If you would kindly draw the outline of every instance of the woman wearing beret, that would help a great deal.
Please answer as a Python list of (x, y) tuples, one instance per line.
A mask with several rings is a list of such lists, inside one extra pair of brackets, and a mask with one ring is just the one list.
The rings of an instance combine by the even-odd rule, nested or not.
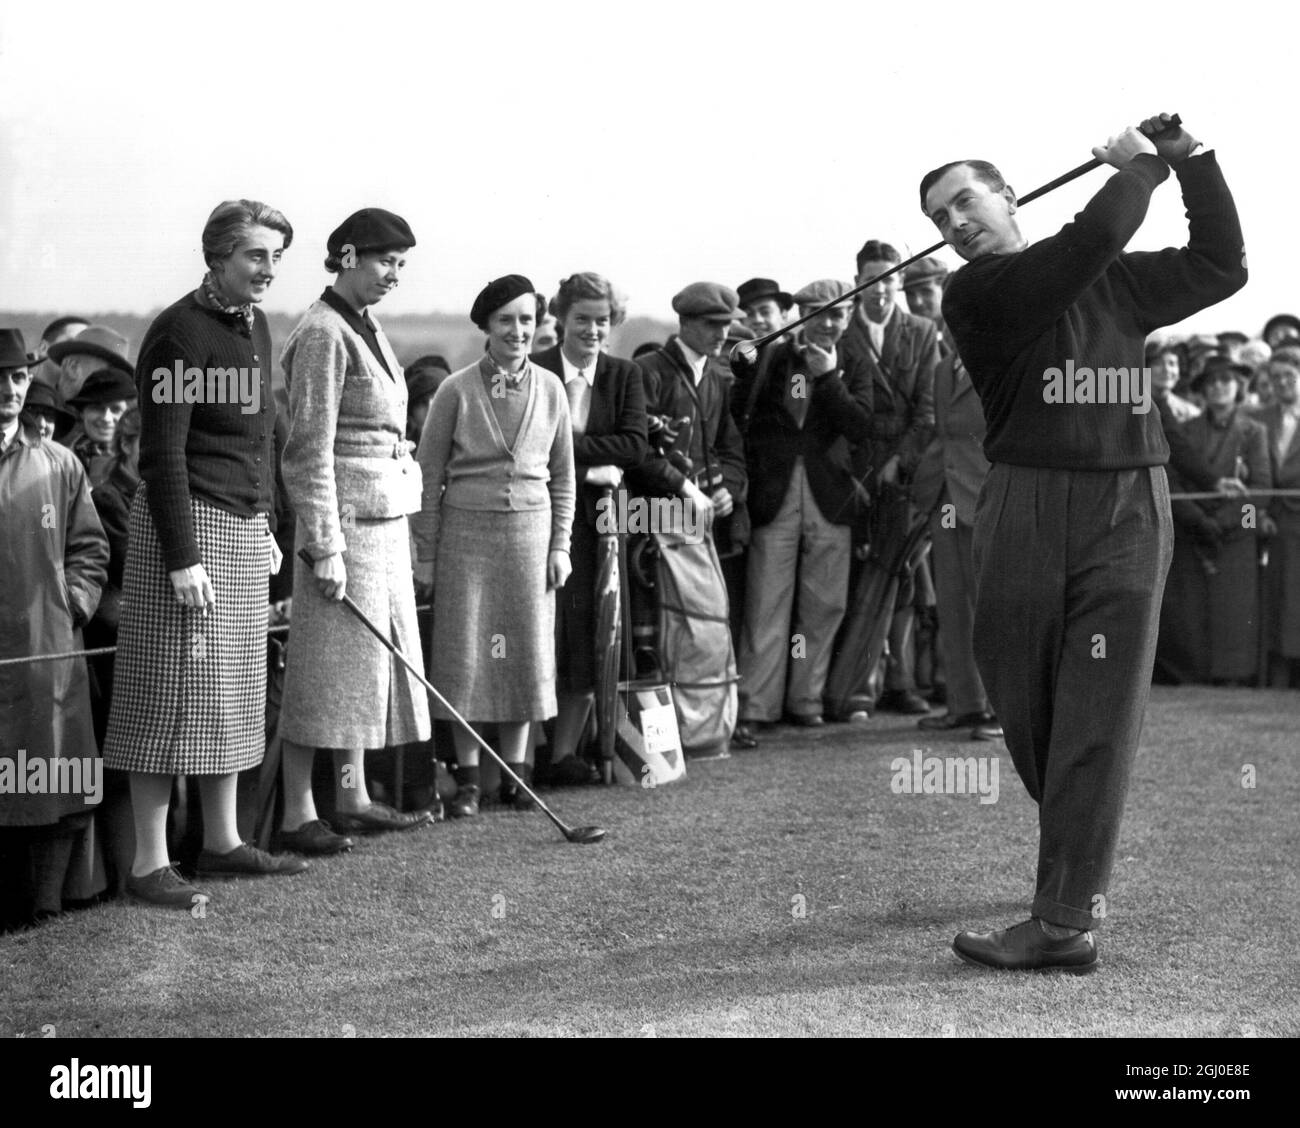
[[(265, 750), (267, 583), (281, 565), (271, 526), (274, 482), (270, 336), (265, 315), (254, 307), (265, 298), (293, 232), (283, 214), (257, 201), (235, 200), (219, 204), (206, 223), (201, 242), (208, 269), (199, 287), (159, 314), (147, 331), (136, 366), (141, 416), (140, 485), (133, 498), (112, 700), (104, 751), (104, 766), (129, 772), (136, 845), (128, 890), (152, 903), (188, 909), (201, 893), (170, 866), (165, 823), (175, 775), (198, 776), (202, 799), (204, 844), (196, 869), (201, 876), (289, 874), (307, 868), (300, 859), (276, 858), (240, 841), (236, 821), (237, 772), (260, 764)], [(176, 372), (236, 373), (238, 380), (208, 378), (197, 397), (178, 394)]]
[(90, 375), (79, 392), (68, 401), (68, 406), (78, 413), (81, 426), (70, 433), (70, 448), (86, 469), (93, 490), (106, 482), (113, 460), (113, 444), (118, 423), (136, 400), (136, 384), (127, 374), (115, 369), (105, 368)]
[[(554, 594), (570, 576), (569, 545), (574, 506), (573, 440), (564, 385), (529, 361), (528, 353), (539, 313), (539, 300), (529, 279), (513, 274), (491, 282), (475, 299), (470, 318), (488, 337), (484, 358), (448, 378), (435, 394), (417, 454), (424, 475), (422, 512), (413, 522), (417, 552), (416, 582), (434, 585), (434, 645), (432, 679), (452, 706), (471, 723), (497, 722), (502, 757), (524, 779), (529, 723), (556, 715)], [(455, 728), (458, 791), (448, 810), (453, 816), (477, 815), (479, 800), (478, 746), (466, 732)], [(504, 803), (525, 807), (529, 800), (504, 781), (499, 795)], [(450, 717), (435, 701), (434, 715)]]
[(597, 559), (596, 506), (604, 489), (618, 489), (625, 470), (640, 464), (648, 453), (644, 392), (640, 370), (633, 362), (608, 357), (604, 351), (610, 333), (626, 316), (626, 303), (606, 278), (586, 271), (564, 279), (549, 307), (560, 328), (561, 344), (533, 356), (533, 363), (555, 374), (562, 381), (569, 404), (578, 499), (572, 531), (572, 575), (557, 598), (556, 641), (558, 711), (555, 738), (546, 778), (552, 783), (581, 782), (588, 778), (586, 767), (574, 756), (594, 699)]
[[(364, 750), (428, 740), (430, 733), (426, 692), (340, 603), (346, 593), (372, 622), (392, 627), (398, 647), (416, 662), (420, 651), (412, 580), (408, 515), (420, 507), (419, 471), (405, 437), (407, 394), (403, 373), (382, 330), (368, 311), (395, 287), (415, 237), (400, 215), (369, 207), (350, 215), (328, 238), (325, 266), (338, 276), (296, 326), (285, 345), (282, 362), (289, 398), (289, 430), (282, 461), (283, 480), (298, 520), (295, 546), (316, 560), (312, 569), (295, 555), (295, 599), (280, 726), (284, 749), (284, 820), (279, 845), (301, 853), (329, 854), (352, 847), (345, 834), (407, 829), (430, 822), (428, 811), (402, 813), (369, 797), (364, 770)], [(333, 749), (338, 778), (332, 824), (319, 819), (311, 791), (312, 762), (317, 747)]]

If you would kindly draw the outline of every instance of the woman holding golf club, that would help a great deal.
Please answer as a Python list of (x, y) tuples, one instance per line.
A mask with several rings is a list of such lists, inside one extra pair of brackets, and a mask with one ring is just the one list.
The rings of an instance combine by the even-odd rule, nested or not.
[[(556, 715), (555, 593), (570, 575), (569, 545), (574, 506), (573, 436), (564, 385), (529, 361), (529, 349), (543, 305), (528, 278), (509, 274), (488, 284), (472, 304), (471, 321), (488, 336), (483, 358), (448, 378), (435, 394), (417, 453), (423, 476), (423, 507), (413, 524), (417, 553), (416, 580), (434, 587), (433, 683), (461, 715), (474, 724), (497, 723), (502, 759), (527, 783), (526, 755), (529, 724)], [(448, 811), (459, 818), (479, 813), (479, 747), (472, 734), (455, 728), (458, 792)], [(507, 779), (499, 793), (503, 803), (526, 808), (532, 801)], [(451, 713), (435, 702), (435, 716), (451, 719)]]
[[(132, 501), (112, 699), (103, 755), (105, 767), (129, 772), (136, 850), (126, 886), (142, 900), (187, 910), (205, 894), (180, 876), (169, 861), (165, 824), (175, 775), (198, 776), (203, 809), (203, 849), (196, 864), (200, 876), (292, 874), (307, 868), (300, 859), (273, 857), (240, 840), (236, 818), (237, 772), (259, 765), (265, 752), (266, 647), (268, 578), (282, 563), (270, 526), (274, 513), (273, 437), (274, 409), (270, 379), (271, 345), (266, 316), (254, 307), (265, 297), (294, 234), (284, 214), (258, 201), (232, 199), (215, 208), (202, 233), (202, 247), (208, 270), (199, 287), (159, 314), (144, 337), (136, 367), (141, 417), (140, 485)], [(251, 373), (258, 409), (205, 388), (199, 403), (172, 396), (170, 374), (192, 368)]]
[[(283, 479), (298, 518), (296, 546), (315, 561), (313, 568), (295, 556), (295, 598), (280, 725), (284, 763), (284, 816), (277, 846), (300, 853), (332, 855), (354, 845), (346, 834), (408, 829), (430, 822), (429, 811), (401, 812), (369, 798), (364, 769), (364, 750), (427, 741), (431, 732), (425, 691), (366, 632), (340, 603), (346, 592), (371, 619), (392, 627), (400, 647), (408, 654), (420, 653), (407, 516), (420, 506), (419, 474), (405, 436), (408, 393), (402, 370), (383, 332), (368, 311), (396, 286), (415, 237), (403, 218), (379, 208), (364, 208), (345, 219), (327, 239), (326, 269), (338, 275), (291, 333), (281, 358), (289, 397), (289, 429), (282, 461)], [(328, 824), (317, 815), (310, 782), (316, 748), (333, 748), (336, 769), (335, 812)]]
[(597, 613), (595, 590), (598, 573), (597, 506), (603, 491), (619, 489), (625, 470), (640, 464), (648, 453), (644, 391), (639, 368), (632, 362), (608, 357), (604, 351), (611, 330), (625, 320), (627, 304), (609, 281), (597, 273), (582, 272), (563, 280), (549, 307), (560, 328), (561, 344), (533, 356), (534, 363), (556, 375), (563, 383), (570, 410), (578, 498), (572, 533), (572, 575), (557, 599), (556, 642), (558, 713), (547, 781), (553, 783), (584, 783), (589, 779), (589, 768), (575, 754), (593, 704), (596, 681), (595, 644)]

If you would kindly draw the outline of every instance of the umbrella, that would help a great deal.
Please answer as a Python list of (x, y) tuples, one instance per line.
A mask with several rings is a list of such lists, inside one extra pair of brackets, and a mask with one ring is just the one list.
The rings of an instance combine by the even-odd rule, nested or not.
[[(619, 530), (615, 520), (611, 531), (598, 533), (598, 565), (595, 583), (596, 625), (594, 640), (595, 668), (595, 703), (602, 776), (607, 784), (612, 779), (619, 680), (619, 647), (622, 623), (619, 554)], [(607, 513), (615, 513), (612, 489), (606, 487), (603, 492)]]
[(905, 490), (885, 483), (871, 512), (871, 549), (855, 584), (840, 635), (841, 643), (833, 660), (824, 693), (829, 714), (845, 718), (852, 710), (851, 699), (861, 693), (879, 661), (886, 642), (900, 584), (922, 557), (929, 516), (913, 506)]

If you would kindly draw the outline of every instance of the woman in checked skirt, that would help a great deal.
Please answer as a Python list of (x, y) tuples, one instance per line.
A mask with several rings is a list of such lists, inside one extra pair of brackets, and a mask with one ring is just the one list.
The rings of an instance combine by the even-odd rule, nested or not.
[[(144, 901), (188, 909), (203, 892), (177, 874), (167, 855), (166, 818), (175, 775), (198, 776), (203, 807), (204, 845), (196, 869), (201, 876), (294, 874), (307, 868), (300, 859), (273, 857), (240, 840), (236, 825), (236, 773), (261, 763), (265, 748), (267, 583), (281, 565), (269, 521), (274, 518), (273, 403), (270, 377), (271, 345), (266, 316), (255, 308), (268, 290), (293, 231), (283, 214), (257, 201), (235, 200), (217, 206), (204, 228), (202, 243), (208, 270), (200, 285), (160, 314), (146, 334), (136, 366), (141, 421), (140, 486), (132, 501), (113, 697), (104, 748), (105, 766), (129, 772), (137, 848), (127, 888)], [(191, 380), (189, 396), (182, 389), (196, 368), (204, 378)]]

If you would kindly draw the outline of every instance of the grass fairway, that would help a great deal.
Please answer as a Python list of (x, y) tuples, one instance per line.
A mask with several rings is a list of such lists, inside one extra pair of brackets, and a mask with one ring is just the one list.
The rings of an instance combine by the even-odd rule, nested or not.
[[(771, 733), (758, 751), (691, 767), (688, 781), (653, 791), (624, 788), (552, 792), (555, 807), (571, 823), (600, 823), (611, 830), (603, 845), (568, 845), (541, 815), (486, 813), (476, 820), (367, 840), (350, 856), (318, 862), (302, 877), (211, 884), (216, 897), (204, 919), (124, 902), (69, 916), (33, 932), (0, 937), (0, 1035), (37, 1035), (45, 1024), (70, 1037), (536, 1035), (1275, 1036), (1300, 1034), (1296, 937), (1300, 932), (1300, 692), (1156, 688), (1131, 789), (1096, 974), (1082, 978), (994, 974), (966, 967), (948, 949), (958, 928), (1000, 926), (1026, 916), (1034, 879), (1036, 815), (1002, 746), (920, 739), (913, 722), (886, 714), (866, 726)], [(999, 802), (981, 805), (976, 795), (895, 795), (889, 762), (918, 746), (941, 755), (999, 755)], [(1256, 787), (1242, 787), (1244, 764), (1254, 765)]]

